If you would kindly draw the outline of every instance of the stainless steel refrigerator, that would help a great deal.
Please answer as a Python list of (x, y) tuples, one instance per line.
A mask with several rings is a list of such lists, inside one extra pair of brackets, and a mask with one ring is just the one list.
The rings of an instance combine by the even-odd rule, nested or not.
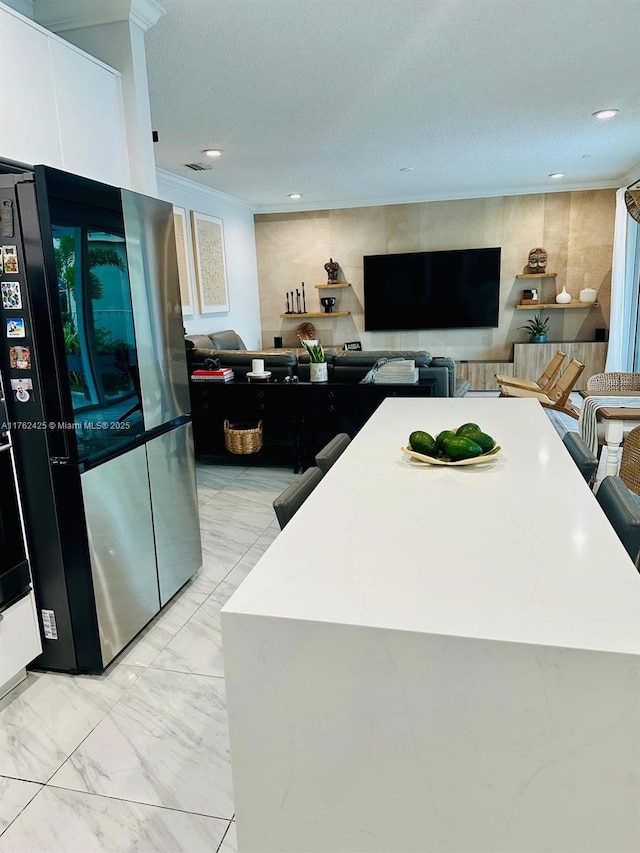
[(33, 663), (36, 668), (99, 674), (201, 566), (201, 557), (188, 386), (172, 209), (171, 204), (42, 166), (22, 170), (7, 165), (0, 177), (0, 243), (2, 255), (2, 345), (0, 357), (20, 481), (28, 549), (43, 638), (43, 654)]

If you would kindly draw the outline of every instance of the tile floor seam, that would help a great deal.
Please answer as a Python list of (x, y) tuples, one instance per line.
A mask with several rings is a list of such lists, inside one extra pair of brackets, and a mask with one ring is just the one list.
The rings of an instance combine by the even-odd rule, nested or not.
[[(43, 783), (36, 783), (30, 782), (30, 784), (35, 784), (40, 785), (40, 789), (36, 791), (33, 795), (23, 806), (13, 818), (12, 818), (4, 829), (0, 830), (0, 838), (31, 803), (42, 791), (47, 785)], [(228, 826), (223, 837), (225, 837), (229, 829)], [(20, 780), (29, 782), (31, 780)], [(229, 825), (232, 824), (230, 820)], [(6, 778), (12, 778), (10, 777), (3, 777)], [(3, 778), (1, 775), (0, 778)]]
[(72, 788), (58, 784), (48, 783), (42, 786), (42, 790), (37, 792), (32, 800), (41, 793), (46, 788), (67, 791), (85, 796), (130, 803), (154, 809), (162, 809), (170, 812), (174, 812), (219, 820), (232, 823), (234, 819), (227, 816), (206, 814), (206, 813), (188, 810), (156, 803), (151, 803), (140, 800), (115, 796), (111, 794), (105, 794)]

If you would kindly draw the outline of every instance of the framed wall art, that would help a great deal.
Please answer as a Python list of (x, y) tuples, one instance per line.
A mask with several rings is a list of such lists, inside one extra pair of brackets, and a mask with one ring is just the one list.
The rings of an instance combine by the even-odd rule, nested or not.
[(191, 211), (197, 285), (200, 313), (220, 313), (229, 311), (229, 302), (224, 247), (223, 226), (222, 219), (195, 211)]
[(186, 209), (174, 206), (173, 210), (175, 231), (180, 293), (183, 315), (189, 315), (194, 313), (193, 297), (194, 291), (192, 281), (192, 270), (189, 260), (187, 225)]

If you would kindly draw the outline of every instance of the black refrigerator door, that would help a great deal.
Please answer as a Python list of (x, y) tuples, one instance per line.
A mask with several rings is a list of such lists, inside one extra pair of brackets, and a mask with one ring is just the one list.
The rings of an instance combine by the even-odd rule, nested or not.
[(36, 184), (41, 215), (43, 249), (49, 286), (48, 293), (52, 323), (56, 332), (61, 396), (75, 442), (74, 456), (86, 467), (118, 452), (144, 433), (138, 363), (120, 190), (45, 168), (36, 167)]

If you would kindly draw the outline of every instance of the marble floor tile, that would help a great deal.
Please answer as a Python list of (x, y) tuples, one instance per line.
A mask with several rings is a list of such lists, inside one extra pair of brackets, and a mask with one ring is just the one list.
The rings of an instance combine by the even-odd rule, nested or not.
[(243, 466), (208, 465), (199, 461), (196, 465), (196, 481), (198, 489), (218, 491), (239, 477), (245, 472), (246, 468)]
[(229, 819), (233, 814), (231, 773), (223, 679), (147, 669), (136, 684), (97, 726), (50, 781), (51, 785), (111, 797)]
[(122, 853), (129, 851), (144, 853), (215, 853), (228, 826), (227, 821), (201, 815), (125, 801), (47, 786), (40, 792), (7, 830), (0, 840), (0, 849), (9, 853)]
[(221, 845), (219, 848), (218, 853), (237, 853), (238, 849), (237, 844), (236, 824), (233, 820), (229, 825), (229, 827)]
[(205, 535), (221, 533), (228, 537), (233, 536), (234, 540), (244, 542), (248, 545), (252, 544), (255, 540), (273, 520), (272, 501), (262, 505), (254, 501), (248, 501), (234, 494), (224, 491), (213, 498), (200, 508), (200, 516), (201, 528)]
[(173, 638), (207, 598), (207, 594), (194, 592), (191, 588), (187, 587), (177, 593), (173, 600), (158, 614), (146, 629), (132, 642), (118, 659), (118, 663), (125, 663), (146, 667)]
[[(41, 784), (5, 777), (0, 777), (0, 835), (6, 829), (41, 789)], [(0, 840), (0, 850), (4, 843)]]
[(220, 677), (224, 677), (220, 615), (220, 610), (224, 602), (213, 593), (186, 623), (176, 635), (156, 657), (151, 664), (152, 668)]
[(247, 551), (215, 589), (214, 595), (225, 603), (250, 572), (276, 537), (279, 531), (279, 527), (276, 521), (275, 526), (271, 525)]
[(100, 676), (77, 676), (49, 673), (28, 673), (27, 679), (0, 701), (0, 772), (4, 775), (37, 782), (46, 782), (118, 701), (136, 682), (144, 670), (138, 666), (116, 665)]

